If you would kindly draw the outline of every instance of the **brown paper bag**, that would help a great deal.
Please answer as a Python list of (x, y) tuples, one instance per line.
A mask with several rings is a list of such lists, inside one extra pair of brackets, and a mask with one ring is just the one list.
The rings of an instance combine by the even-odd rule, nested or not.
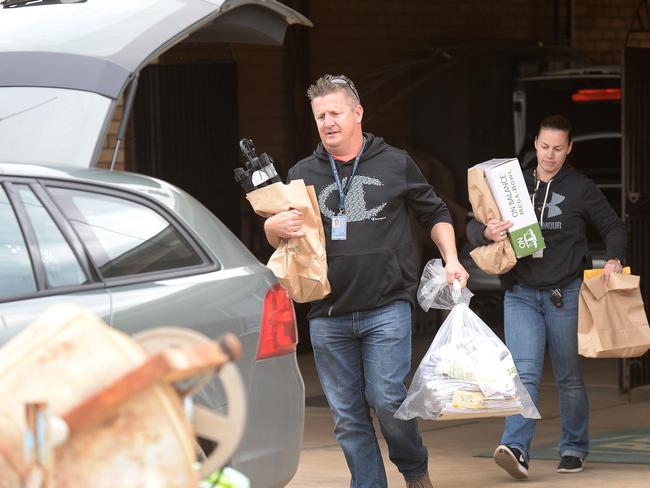
[(650, 348), (650, 331), (639, 286), (640, 276), (624, 274), (611, 274), (607, 286), (600, 275), (585, 280), (581, 287), (579, 299), (578, 330), (578, 348), (581, 355), (594, 358), (626, 358), (643, 356)]
[(301, 238), (284, 239), (266, 264), (273, 272), (282, 286), (286, 288), (294, 301), (301, 303), (322, 299), (330, 293), (331, 289), (327, 276), (328, 272), (324, 233), (318, 203), (313, 186), (305, 186), (304, 180), (293, 180), (288, 185), (278, 182), (253, 191), (245, 195), (258, 215), (267, 218), (280, 212), (296, 208), (303, 214), (305, 236)]
[[(468, 193), (474, 216), (478, 221), (485, 224), (492, 218), (501, 219), (500, 213), (490, 189), (485, 179), (483, 170), (479, 168), (469, 168), (468, 173)], [(516, 254), (508, 239), (478, 247), (471, 251), (470, 255), (480, 269), (489, 274), (502, 274), (510, 270), (516, 263)]]

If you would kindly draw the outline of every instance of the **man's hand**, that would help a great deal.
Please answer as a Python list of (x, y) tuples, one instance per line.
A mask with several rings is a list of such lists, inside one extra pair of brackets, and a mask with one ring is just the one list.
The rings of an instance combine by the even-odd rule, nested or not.
[(267, 239), (272, 246), (277, 248), (281, 238), (299, 238), (305, 236), (305, 232), (302, 228), (304, 222), (302, 214), (299, 210), (293, 209), (292, 210), (281, 212), (266, 219), (264, 225), (264, 229)]
[(459, 261), (456, 247), (454, 230), (452, 225), (447, 222), (438, 222), (431, 228), (431, 237), (439, 250), (445, 263), (445, 268), (447, 272), (448, 283), (451, 284), (457, 278), (462, 288), (466, 287), (469, 275)]
[(483, 234), (486, 240), (497, 242), (506, 240), (508, 238), (507, 233), (508, 229), (513, 225), (510, 221), (502, 221), (495, 219), (490, 219), (486, 225)]
[(622, 266), (619, 260), (615, 259), (610, 259), (605, 263), (603, 276), (606, 284), (609, 282), (610, 275), (614, 273), (622, 273)]
[(454, 280), (458, 280), (461, 286), (461, 288), (465, 288), (467, 286), (467, 282), (469, 275), (458, 259), (451, 259), (450, 261), (446, 262), (445, 267), (447, 274), (447, 280), (449, 284), (452, 284)]

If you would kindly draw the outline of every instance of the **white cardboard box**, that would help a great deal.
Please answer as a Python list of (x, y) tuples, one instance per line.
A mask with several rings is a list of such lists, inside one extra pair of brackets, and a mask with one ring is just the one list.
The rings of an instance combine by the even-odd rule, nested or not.
[(501, 214), (502, 220), (510, 220), (513, 224), (509, 231), (509, 238), (518, 258), (530, 255), (537, 251), (544, 249), (545, 245), (541, 232), (523, 176), (519, 162), (516, 158), (507, 158), (503, 159), (494, 159), (475, 165), (484, 171), (485, 177)]

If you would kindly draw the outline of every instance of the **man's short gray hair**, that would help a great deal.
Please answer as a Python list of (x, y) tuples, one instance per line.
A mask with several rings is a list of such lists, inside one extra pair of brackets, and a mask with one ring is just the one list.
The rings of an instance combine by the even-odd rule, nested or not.
[(333, 93), (341, 91), (345, 92), (354, 104), (355, 105), (360, 104), (360, 97), (352, 81), (346, 75), (332, 75), (328, 74), (321, 77), (307, 89), (307, 96), (311, 102), (318, 97), (329, 95)]

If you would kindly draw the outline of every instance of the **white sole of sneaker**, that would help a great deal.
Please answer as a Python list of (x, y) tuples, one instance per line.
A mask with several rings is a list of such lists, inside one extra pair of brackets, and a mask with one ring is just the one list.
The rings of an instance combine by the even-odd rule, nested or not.
[(496, 464), (510, 474), (511, 477), (518, 480), (523, 480), (528, 479), (528, 470), (518, 462), (512, 451), (500, 445), (495, 451), (493, 457)]

